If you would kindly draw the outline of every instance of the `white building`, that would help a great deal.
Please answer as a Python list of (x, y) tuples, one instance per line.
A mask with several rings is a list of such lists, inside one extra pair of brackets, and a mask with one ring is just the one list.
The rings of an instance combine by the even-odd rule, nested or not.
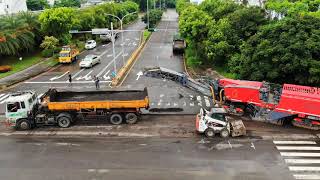
[(26, 0), (0, 0), (0, 15), (2, 15), (16, 13), (23, 11), (27, 11), (27, 9)]

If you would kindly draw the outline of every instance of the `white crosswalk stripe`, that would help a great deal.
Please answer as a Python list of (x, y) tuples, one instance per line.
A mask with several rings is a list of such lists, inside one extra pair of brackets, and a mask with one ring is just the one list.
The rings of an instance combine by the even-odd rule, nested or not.
[(276, 146), (276, 148), (280, 151), (280, 155), (282, 156), (285, 162), (288, 166), (288, 169), (293, 173), (293, 177), (296, 179), (305, 179), (303, 180), (312, 179), (320, 179), (320, 151), (319, 153), (320, 148), (315, 141), (273, 141), (273, 142)]
[(7, 94), (3, 96), (0, 98), (0, 104), (3, 104), (9, 96), (9, 94)]

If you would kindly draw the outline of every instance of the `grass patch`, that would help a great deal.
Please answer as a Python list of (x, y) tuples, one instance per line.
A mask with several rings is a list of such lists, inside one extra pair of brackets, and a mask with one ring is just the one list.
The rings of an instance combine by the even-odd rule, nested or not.
[(237, 75), (233, 73), (229, 72), (228, 73), (228, 68), (226, 67), (214, 67), (213, 69), (217, 71), (218, 73), (227, 78), (234, 79), (238, 78), (237, 77)]
[(10, 65), (12, 68), (12, 70), (8, 72), (4, 73), (0, 73), (0, 78), (2, 78), (8, 76), (25, 69), (39, 62), (44, 59), (41, 55), (40, 51), (26, 56), (22, 56), (23, 58), (20, 62), (19, 57), (9, 57), (1, 58), (1, 65)]
[(51, 67), (55, 66), (55, 65), (59, 64), (58, 58), (56, 57), (51, 57), (50, 59), (46, 61), (46, 64)]
[(145, 41), (151, 36), (151, 32), (147, 31), (149, 30), (144, 30), (143, 35), (143, 40)]

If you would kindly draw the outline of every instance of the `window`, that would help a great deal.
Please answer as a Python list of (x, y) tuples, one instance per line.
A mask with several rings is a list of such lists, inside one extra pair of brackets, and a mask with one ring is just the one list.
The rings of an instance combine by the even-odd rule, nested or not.
[(16, 103), (7, 104), (7, 111), (10, 112), (17, 112), (19, 108), (20, 109), (21, 109), (20, 104), (19, 102), (14, 102)]
[(211, 116), (211, 118), (223, 121), (225, 121), (225, 115), (223, 114), (215, 114), (214, 112)]
[(30, 99), (28, 99), (29, 104), (31, 105), (33, 101), (31, 97)]
[(25, 103), (24, 102), (20, 102), (21, 104), (21, 108), (24, 109), (25, 109)]

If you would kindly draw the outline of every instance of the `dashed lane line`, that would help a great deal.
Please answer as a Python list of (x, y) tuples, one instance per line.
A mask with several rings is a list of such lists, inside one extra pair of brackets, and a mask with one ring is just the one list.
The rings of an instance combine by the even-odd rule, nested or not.
[(316, 142), (314, 141), (273, 141), (274, 144), (316, 144)]

